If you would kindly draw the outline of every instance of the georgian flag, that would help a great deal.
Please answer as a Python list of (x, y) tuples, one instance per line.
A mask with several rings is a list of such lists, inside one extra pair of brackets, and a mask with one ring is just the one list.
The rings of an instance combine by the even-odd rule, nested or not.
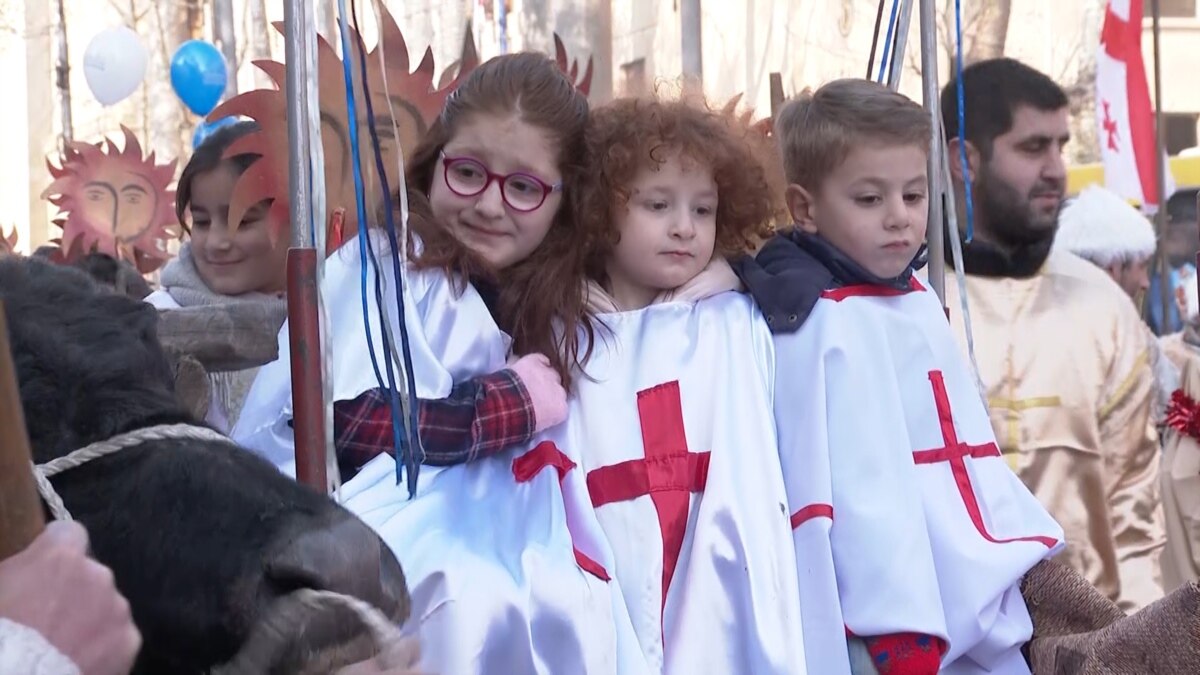
[[(1159, 195), (1154, 159), (1156, 152), (1155, 120), (1141, 47), (1143, 8), (1143, 0), (1108, 0), (1097, 57), (1096, 80), (1097, 122), (1106, 186), (1125, 198), (1137, 201), (1148, 211), (1157, 210)], [(1166, 194), (1174, 192), (1174, 183), (1163, 157)]]

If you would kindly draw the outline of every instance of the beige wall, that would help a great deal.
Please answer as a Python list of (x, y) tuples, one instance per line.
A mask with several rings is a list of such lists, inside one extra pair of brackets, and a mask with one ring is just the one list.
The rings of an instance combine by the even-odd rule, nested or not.
[[(1163, 83), (1163, 109), (1167, 112), (1200, 113), (1200, 43), (1200, 19), (1172, 19), (1162, 19), (1160, 35), (1161, 51), (1161, 75)], [(1144, 56), (1149, 71), (1153, 66), (1152, 35), (1150, 23), (1146, 21), (1143, 40)], [(1151, 87), (1153, 92), (1153, 76), (1151, 71)]]

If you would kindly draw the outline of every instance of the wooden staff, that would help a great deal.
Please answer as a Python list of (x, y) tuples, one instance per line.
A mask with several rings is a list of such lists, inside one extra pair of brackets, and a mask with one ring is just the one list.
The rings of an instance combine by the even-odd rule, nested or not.
[(27, 547), (44, 528), (44, 516), (31, 469), (31, 455), (17, 383), (3, 302), (0, 300), (0, 561), (7, 558)]

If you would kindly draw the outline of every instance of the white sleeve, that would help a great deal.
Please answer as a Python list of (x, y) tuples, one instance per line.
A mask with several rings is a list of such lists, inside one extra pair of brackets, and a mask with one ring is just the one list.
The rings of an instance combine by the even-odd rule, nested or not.
[(4, 618), (0, 618), (0, 673), (19, 673), (23, 675), (80, 675), (80, 670), (71, 660), (60, 652), (36, 630)]

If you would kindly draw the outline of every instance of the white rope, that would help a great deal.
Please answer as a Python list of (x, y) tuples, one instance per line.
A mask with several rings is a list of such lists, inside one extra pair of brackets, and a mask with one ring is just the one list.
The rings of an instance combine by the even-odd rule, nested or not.
[(391, 644), (402, 639), (402, 630), (377, 608), (355, 597), (335, 592), (322, 590), (303, 589), (296, 592), (297, 596), (304, 604), (319, 609), (332, 606), (340, 606), (355, 614), (370, 634), (378, 650), (382, 652)]
[(163, 440), (193, 440), (232, 443), (227, 437), (208, 428), (185, 424), (149, 426), (85, 446), (66, 455), (32, 467), (38, 491), (56, 520), (73, 520), (63, 501), (51, 484), (49, 479), (70, 469), (78, 467), (86, 463), (147, 442)]

